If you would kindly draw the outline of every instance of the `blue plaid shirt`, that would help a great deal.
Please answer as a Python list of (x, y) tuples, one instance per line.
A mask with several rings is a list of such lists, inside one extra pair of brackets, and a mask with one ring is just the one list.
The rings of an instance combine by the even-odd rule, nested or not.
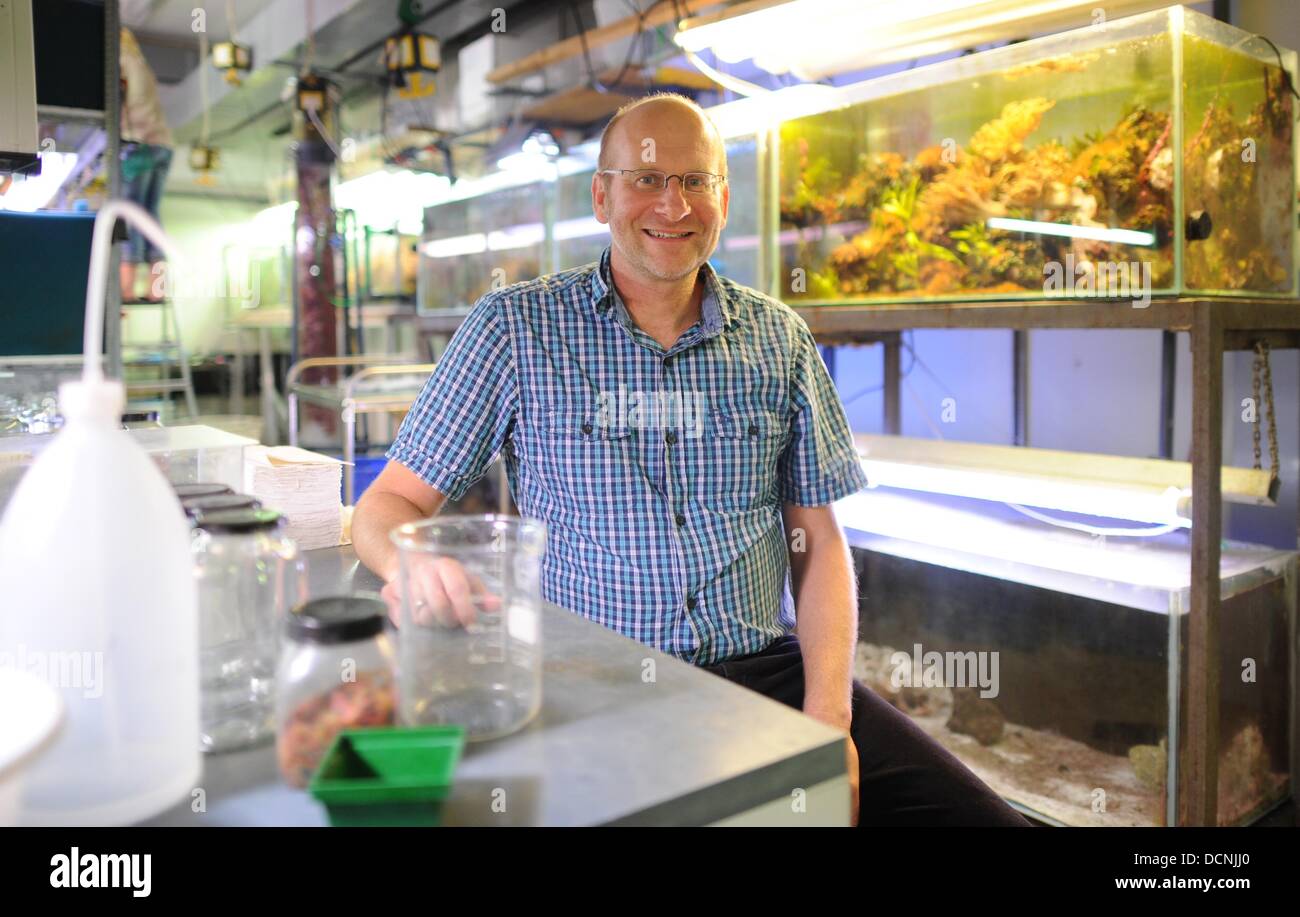
[(499, 451), (504, 456), (512, 495), (521, 514), (545, 522), (548, 542), (541, 573), (543, 598), (696, 665), (708, 664), (759, 651), (794, 626), (781, 504), (826, 505), (866, 485), (840, 401), (805, 323), (786, 305), (718, 275), (706, 264), (702, 317), (667, 350), (637, 328), (612, 285), (607, 248), (600, 262), (491, 291), (479, 301), (456, 333), (405, 420), (388, 455), (454, 500), (483, 475)]

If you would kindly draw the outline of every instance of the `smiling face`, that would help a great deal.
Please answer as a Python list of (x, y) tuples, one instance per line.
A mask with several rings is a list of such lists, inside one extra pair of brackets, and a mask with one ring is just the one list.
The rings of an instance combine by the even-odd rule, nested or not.
[[(609, 224), (617, 266), (647, 283), (674, 282), (693, 275), (713, 253), (725, 224), (730, 197), (726, 182), (704, 193), (685, 192), (679, 179), (670, 179), (664, 188), (654, 193), (634, 189), (629, 175), (595, 175), (592, 184), (593, 206), (597, 220)], [(673, 175), (694, 171), (726, 174), (725, 150), (715, 129), (696, 110), (679, 102), (656, 99), (627, 112), (609, 132), (601, 162), (601, 169), (654, 169)]]

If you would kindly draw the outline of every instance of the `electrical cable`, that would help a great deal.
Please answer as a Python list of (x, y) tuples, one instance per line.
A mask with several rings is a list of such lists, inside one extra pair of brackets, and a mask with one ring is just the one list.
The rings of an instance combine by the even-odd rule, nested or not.
[(315, 50), (314, 37), (315, 29), (314, 0), (305, 0), (306, 6), (305, 14), (306, 36), (304, 47), (304, 57), (302, 67), (300, 71), (300, 76), (305, 76), (310, 73), (314, 63), (314, 54)]
[(1032, 519), (1046, 524), (1099, 536), (1134, 537), (1155, 537), (1167, 534), (1183, 527), (1176, 524), (1162, 525), (1138, 529), (1101, 527), (1055, 518), (1018, 504), (1003, 503), (1008, 507)]
[(571, 1), (566, 7), (576, 26), (589, 81), (593, 89), (601, 93), (613, 92), (613, 87), (620, 85), (630, 67), (631, 60), (639, 43), (646, 30), (645, 25), (646, 11), (637, 10), (637, 30), (631, 40), (621, 68), (614, 80), (608, 85), (598, 79), (592, 63), (584, 25), (576, 3)]
[(209, 95), (207, 79), (208, 75), (209, 45), (206, 30), (199, 33), (200, 48), (199, 85), (201, 112), (200, 145), (205, 147), (209, 146), (210, 132), (210, 110)]
[(341, 154), (338, 147), (328, 133), (325, 127), (320, 120), (314, 109), (308, 108), (306, 113), (321, 139), (324, 141), (336, 158), (341, 158)]
[[(875, 384), (859, 391), (849, 397), (841, 399), (843, 404), (847, 405), (861, 397), (875, 392), (882, 391), (886, 387), (882, 384)], [(904, 341), (903, 346), (908, 352), (912, 359), (907, 368), (900, 373), (900, 378), (906, 378), (916, 366), (916, 359), (914, 350), (911, 344)], [(909, 329), (904, 332), (905, 335), (911, 335), (912, 331)]]

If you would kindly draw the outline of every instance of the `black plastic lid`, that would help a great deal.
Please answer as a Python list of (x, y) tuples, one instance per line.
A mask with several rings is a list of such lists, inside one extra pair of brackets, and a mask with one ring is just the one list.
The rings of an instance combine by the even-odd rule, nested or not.
[(281, 514), (275, 511), (256, 508), (241, 508), (201, 512), (192, 518), (194, 526), (208, 532), (220, 532), (224, 533), (247, 532), (274, 527), (280, 523), (282, 518)]
[(243, 494), (227, 493), (181, 499), (182, 506), (188, 516), (193, 520), (203, 517), (210, 513), (230, 510), (257, 509), (261, 508), (261, 503), (254, 497)]
[(373, 637), (383, 632), (388, 608), (382, 599), (362, 596), (335, 596), (311, 600), (299, 606), (289, 615), (286, 631), (290, 639), (321, 644), (334, 644), (358, 641)]
[(226, 485), (217, 483), (189, 483), (187, 484), (174, 484), (173, 488), (177, 496), (183, 500), (192, 498), (218, 495), (232, 493), (232, 488)]

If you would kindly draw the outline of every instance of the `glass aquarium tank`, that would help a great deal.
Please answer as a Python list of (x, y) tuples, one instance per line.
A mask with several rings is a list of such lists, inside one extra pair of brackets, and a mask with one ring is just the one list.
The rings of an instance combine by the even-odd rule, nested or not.
[[(854, 675), (915, 722), (1007, 800), (1043, 822), (1075, 826), (1158, 826), (1179, 824), (1179, 791), (1186, 755), (1190, 540), (1187, 529), (1146, 538), (1101, 536), (1045, 525), (1005, 504), (881, 488), (865, 490), (835, 505), (852, 547), (860, 585), (859, 646)], [(1296, 554), (1264, 547), (1225, 541), (1221, 564), (1220, 687), (1217, 802), (1219, 825), (1247, 825), (1290, 795), (1296, 712), (1292, 705)]]
[(597, 261), (610, 242), (609, 228), (594, 217), (592, 206), (591, 185), (594, 169), (589, 169), (560, 177), (555, 184), (556, 204), (553, 228), (553, 271), (563, 271)]
[(545, 182), (532, 182), (426, 208), (419, 260), (417, 303), (420, 313), (469, 308), (490, 289), (536, 277), (545, 271), (546, 252), (544, 216)]
[(778, 243), (780, 298), (804, 305), (1131, 295), (1135, 289), (1157, 296), (1200, 294), (1292, 297), (1297, 292), (1294, 52), (1186, 8), (1174, 7), (970, 55), (846, 87), (840, 108), (783, 122), (777, 139)]

